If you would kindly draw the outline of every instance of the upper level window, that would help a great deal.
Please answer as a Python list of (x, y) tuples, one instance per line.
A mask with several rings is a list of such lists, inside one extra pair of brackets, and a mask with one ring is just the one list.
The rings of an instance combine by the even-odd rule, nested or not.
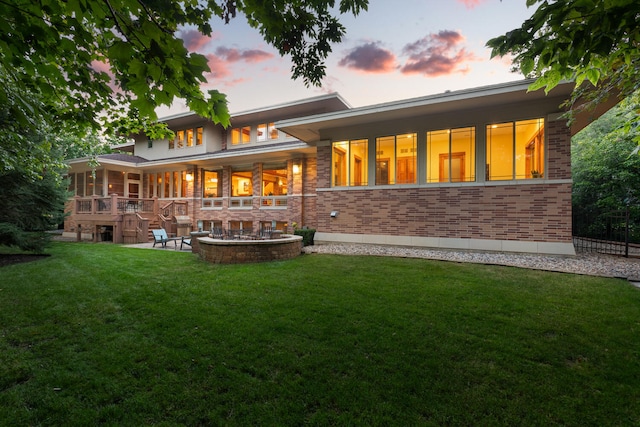
[(333, 143), (332, 150), (332, 186), (366, 186), (368, 173), (368, 139), (360, 139), (362, 140), (345, 141)]
[(268, 137), (267, 130), (267, 124), (259, 124), (257, 128), (257, 141), (260, 142), (266, 141)]
[(544, 119), (539, 119), (527, 120), (488, 125), (486, 129), (487, 153), (487, 168), (486, 172), (487, 180), (506, 180), (539, 178), (544, 176)]
[(416, 133), (411, 133), (394, 136), (382, 137), (376, 139), (376, 185), (416, 183), (416, 161), (417, 157), (416, 144)]
[(442, 182), (464, 182), (475, 181), (475, 127), (465, 127), (467, 128), (446, 129), (427, 132), (427, 183)]
[(250, 142), (251, 126), (245, 126), (241, 128), (232, 128), (232, 143), (233, 145), (249, 143)]
[[(179, 149), (187, 147), (193, 147), (195, 141), (195, 145), (202, 145), (203, 139), (203, 127), (199, 127), (194, 129), (179, 130), (175, 131), (175, 135), (174, 139), (169, 141), (169, 149)], [(150, 143), (148, 148), (152, 148), (152, 143)]]
[(204, 171), (203, 182), (203, 198), (216, 198), (222, 196), (221, 175), (220, 171)]
[(278, 139), (279, 137), (279, 132), (275, 126), (273, 122), (268, 124), (268, 129), (269, 139), (274, 140)]
[(276, 140), (279, 138), (279, 134), (273, 122), (269, 123), (259, 124), (257, 128), (257, 142), (263, 142), (272, 140)]
[(183, 130), (177, 130), (175, 134), (175, 147), (179, 149), (184, 147), (185, 137), (185, 131)]

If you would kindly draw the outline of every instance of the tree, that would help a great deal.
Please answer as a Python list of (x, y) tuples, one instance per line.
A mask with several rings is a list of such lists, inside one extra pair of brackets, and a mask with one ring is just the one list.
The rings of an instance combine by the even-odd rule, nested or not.
[[(62, 222), (64, 214), (64, 205), (67, 198), (67, 181), (62, 177), (67, 168), (63, 160), (75, 157), (92, 157), (110, 150), (106, 141), (90, 128), (82, 134), (66, 134), (54, 129), (46, 120), (30, 111), (23, 109), (26, 104), (21, 99), (28, 99), (29, 105), (42, 105), (38, 96), (34, 93), (21, 93), (13, 86), (4, 86), (4, 93), (8, 95), (6, 103), (0, 104), (0, 183), (0, 199), (2, 206), (0, 213), (0, 245), (20, 247), (25, 250), (41, 252), (47, 244), (49, 236), (46, 232)], [(29, 125), (23, 127), (20, 122), (14, 119), (21, 115)]]
[[(492, 56), (514, 55), (514, 64), (525, 76), (538, 78), (529, 89), (534, 90), (544, 88), (549, 91), (563, 80), (576, 81), (576, 89), (568, 103), (574, 112), (593, 107), (611, 94), (616, 95), (623, 99), (640, 89), (640, 27), (638, 21), (640, 14), (640, 2), (635, 0), (527, 0), (527, 7), (540, 3), (538, 9), (519, 28), (488, 41), (487, 46), (492, 47)], [(637, 116), (627, 123), (626, 130), (638, 124)]]
[[(574, 185), (572, 191), (573, 211), (575, 216), (591, 224), (601, 224), (600, 220), (610, 212), (622, 210), (629, 206), (637, 206), (640, 199), (640, 156), (630, 154), (636, 144), (633, 140), (638, 137), (639, 129), (625, 130), (625, 124), (637, 114), (635, 106), (639, 101), (640, 93), (635, 93), (588, 126), (572, 138), (572, 168)], [(636, 230), (637, 235), (636, 239), (640, 238), (640, 231)]]
[[(155, 108), (161, 105), (170, 105), (175, 98), (185, 99), (190, 110), (225, 126), (230, 123), (225, 96), (214, 89), (204, 94), (200, 87), (209, 68), (204, 55), (188, 52), (176, 34), (181, 27), (195, 27), (204, 35), (211, 35), (211, 19), (218, 18), (227, 22), (240, 12), (246, 15), (250, 24), (259, 30), (267, 42), (293, 59), (293, 77), (304, 79), (305, 84), (318, 84), (325, 73), (324, 61), (331, 50), (331, 43), (340, 41), (346, 32), (334, 13), (357, 13), (367, 9), (368, 0), (340, 0), (338, 10), (333, 13), (335, 0), (296, 0), (269, 2), (258, 0), (204, 0), (199, 2), (188, 0), (165, 1), (149, 0), (42, 0), (35, 2), (20, 0), (2, 0), (0, 6), (0, 105), (14, 95), (17, 125), (23, 128), (31, 126), (30, 116), (39, 116), (56, 126), (63, 124), (74, 130), (106, 123), (129, 126), (128, 132), (151, 126), (156, 121)], [(38, 94), (39, 103), (32, 103), (28, 93)], [(149, 128), (150, 132), (166, 133), (166, 128)], [(12, 94), (3, 89), (9, 85), (17, 91)], [(100, 116), (106, 114), (106, 120), (101, 123)]]

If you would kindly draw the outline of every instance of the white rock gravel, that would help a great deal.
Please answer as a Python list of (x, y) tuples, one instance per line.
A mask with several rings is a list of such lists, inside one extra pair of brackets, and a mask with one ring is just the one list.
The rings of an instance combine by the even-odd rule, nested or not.
[(303, 252), (313, 254), (313, 253), (351, 255), (396, 256), (394, 257), (420, 258), (459, 262), (465, 262), (509, 266), (551, 271), (627, 279), (632, 282), (640, 282), (640, 258), (627, 258), (607, 255), (588, 253), (579, 253), (575, 256), (564, 256), (509, 253), (484, 252), (449, 250), (441, 250), (421, 248), (362, 244), (318, 244), (303, 248)]

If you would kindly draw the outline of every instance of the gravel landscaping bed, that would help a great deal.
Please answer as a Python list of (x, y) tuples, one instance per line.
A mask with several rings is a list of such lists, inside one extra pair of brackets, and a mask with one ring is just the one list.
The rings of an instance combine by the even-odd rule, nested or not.
[(590, 253), (579, 253), (575, 256), (563, 256), (509, 253), (482, 252), (432, 249), (409, 247), (388, 246), (360, 244), (317, 244), (303, 248), (304, 253), (316, 253), (350, 255), (396, 256), (396, 257), (421, 258), (459, 262), (466, 262), (510, 266), (560, 272), (609, 277), (623, 278), (633, 282), (640, 282), (640, 258), (628, 258)]

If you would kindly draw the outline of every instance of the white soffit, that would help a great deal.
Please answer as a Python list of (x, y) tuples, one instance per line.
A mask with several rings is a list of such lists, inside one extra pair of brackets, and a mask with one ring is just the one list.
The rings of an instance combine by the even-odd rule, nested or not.
[(566, 97), (573, 91), (574, 83), (564, 83), (559, 85), (547, 96), (543, 90), (532, 92), (526, 92), (533, 79), (496, 85), (448, 92), (422, 97), (403, 100), (306, 117), (298, 119), (283, 120), (275, 123), (277, 128), (301, 140), (308, 142), (318, 141), (321, 130), (340, 127), (363, 125), (369, 123), (383, 121), (391, 121), (420, 115), (444, 113), (452, 111), (510, 104), (525, 101), (529, 101), (547, 98)]

